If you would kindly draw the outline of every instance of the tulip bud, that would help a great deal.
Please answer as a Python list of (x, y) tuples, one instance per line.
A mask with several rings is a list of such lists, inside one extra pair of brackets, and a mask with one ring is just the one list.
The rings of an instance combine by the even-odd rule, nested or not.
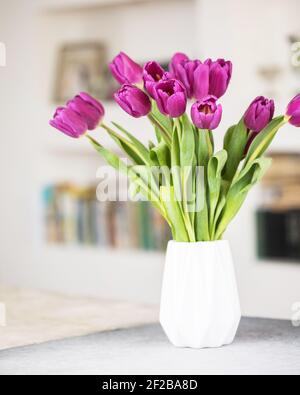
[(154, 98), (154, 94), (153, 90), (155, 85), (159, 82), (164, 79), (168, 79), (169, 76), (170, 78), (170, 74), (165, 72), (165, 70), (156, 62), (152, 61), (147, 63), (144, 67), (143, 76), (144, 84), (145, 88), (152, 98)]
[(183, 62), (189, 61), (189, 57), (186, 55), (182, 53), (176, 53), (172, 58), (170, 63), (169, 65), (169, 69), (170, 73), (172, 73), (175, 78), (176, 73), (177, 65)]
[(187, 104), (187, 100), (186, 91), (183, 85), (179, 81), (172, 79), (158, 83), (154, 88), (154, 97), (156, 101), (157, 105), (159, 109), (162, 114), (167, 115), (173, 118), (177, 118), (181, 116), (185, 113)]
[(114, 96), (115, 100), (120, 106), (123, 110), (133, 117), (138, 118), (148, 115), (151, 110), (151, 103), (149, 97), (141, 90), (133, 85), (125, 84)]
[(214, 96), (220, 98), (225, 94), (228, 88), (232, 75), (232, 69), (233, 67), (231, 62), (223, 59), (218, 59), (217, 61), (213, 61), (209, 59), (204, 63), (209, 66), (209, 94)]
[(251, 104), (246, 112), (244, 119), (246, 127), (251, 131), (255, 133), (260, 133), (270, 122), (273, 118), (275, 110), (275, 106), (274, 101), (261, 96), (255, 99)]
[(287, 110), (287, 116), (289, 116), (290, 117), (289, 122), (292, 125), (298, 127), (300, 127), (300, 94), (298, 94), (289, 104)]
[(109, 66), (111, 72), (115, 79), (121, 84), (132, 84), (141, 83), (142, 79), (143, 70), (141, 66), (136, 63), (129, 57), (125, 53), (121, 52), (112, 62)]
[(81, 115), (85, 120), (88, 126), (88, 130), (94, 130), (99, 124), (101, 120), (104, 116), (105, 112), (104, 108), (102, 104), (87, 93), (82, 92), (78, 95), (72, 100), (67, 103), (67, 107), (71, 109)]
[(86, 120), (78, 113), (69, 108), (59, 107), (55, 112), (53, 120), (50, 121), (50, 125), (55, 128), (67, 135), (73, 138), (78, 138), (85, 134), (88, 130), (88, 126)]
[(191, 111), (191, 115), (193, 122), (197, 128), (206, 130), (212, 130), (216, 129), (219, 125), (221, 121), (222, 117), (222, 106), (219, 104), (217, 104), (217, 98), (213, 96), (208, 96), (202, 100), (195, 103), (192, 107)]

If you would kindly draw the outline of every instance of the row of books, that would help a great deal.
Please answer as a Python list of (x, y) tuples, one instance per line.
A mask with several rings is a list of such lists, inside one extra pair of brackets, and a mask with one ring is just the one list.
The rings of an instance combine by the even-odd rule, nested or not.
[(43, 200), (45, 231), (45, 238), (47, 242), (52, 244), (56, 243), (74, 245), (92, 245), (110, 248), (117, 248), (153, 250), (164, 250), (171, 237), (170, 231), (164, 220), (149, 202), (99, 202), (96, 198), (96, 187), (81, 188), (77, 186), (68, 184), (46, 186), (43, 192)]

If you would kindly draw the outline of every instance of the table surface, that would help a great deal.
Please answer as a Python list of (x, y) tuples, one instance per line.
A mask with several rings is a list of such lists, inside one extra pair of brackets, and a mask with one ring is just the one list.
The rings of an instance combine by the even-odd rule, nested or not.
[(187, 349), (175, 349), (168, 341), (159, 325), (153, 325), (130, 329), (102, 333), (9, 350), (0, 352), (0, 375), (31, 374), (35, 375), (78, 374), (89, 374), (93, 375), (110, 374), (146, 375), (155, 374), (220, 375), (300, 375), (300, 328), (293, 327), (291, 322), (255, 319), (243, 319), (236, 339), (233, 345), (218, 349), (195, 350)]

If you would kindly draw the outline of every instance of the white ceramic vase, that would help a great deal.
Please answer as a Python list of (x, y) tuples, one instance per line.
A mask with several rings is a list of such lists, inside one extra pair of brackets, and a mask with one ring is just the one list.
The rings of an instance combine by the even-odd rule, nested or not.
[(162, 292), (160, 320), (162, 326), (171, 343), (177, 347), (202, 348), (216, 348), (231, 344), (235, 338), (241, 317), (241, 311), (230, 245), (227, 241), (191, 243), (180, 243), (171, 241), (168, 246)]

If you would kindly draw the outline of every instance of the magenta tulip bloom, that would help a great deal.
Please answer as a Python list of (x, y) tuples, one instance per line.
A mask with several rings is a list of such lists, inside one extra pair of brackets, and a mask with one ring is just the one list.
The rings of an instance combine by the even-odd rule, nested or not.
[(115, 100), (120, 106), (120, 107), (130, 115), (136, 118), (140, 118), (149, 114), (151, 110), (151, 103), (149, 97), (141, 90), (133, 85), (125, 84), (114, 96)]
[(275, 106), (274, 101), (261, 96), (255, 99), (251, 104), (246, 112), (244, 119), (246, 127), (251, 131), (255, 133), (260, 133), (270, 122), (273, 118), (275, 110)]
[(160, 64), (154, 61), (152, 61), (147, 63), (144, 67), (143, 76), (144, 84), (145, 88), (152, 98), (154, 98), (154, 94), (153, 90), (156, 84), (162, 80), (164, 79), (168, 79), (168, 77), (170, 77), (169, 73), (166, 73), (164, 69), (160, 66)]
[(220, 98), (225, 94), (228, 88), (230, 81), (231, 81), (233, 65), (230, 61), (226, 61), (223, 59), (218, 59), (217, 61), (213, 61), (209, 59), (204, 63), (209, 66), (209, 94), (214, 96)]
[(287, 115), (290, 117), (289, 122), (289, 123), (293, 125), (293, 126), (300, 127), (300, 94), (298, 94), (289, 104), (287, 110)]
[(200, 63), (196, 69), (194, 75), (194, 96), (197, 100), (201, 100), (206, 97), (209, 96), (210, 85), (209, 80), (210, 80), (209, 75), (210, 75), (209, 70), (209, 66), (200, 62)]
[(189, 57), (183, 53), (176, 53), (172, 58), (170, 63), (169, 66), (169, 70), (173, 75), (174, 78), (176, 74), (176, 72), (177, 66), (183, 62), (189, 61)]
[(213, 96), (208, 96), (202, 100), (195, 103), (192, 107), (191, 111), (191, 115), (193, 122), (197, 128), (205, 130), (212, 130), (216, 129), (219, 125), (221, 121), (222, 117), (222, 106), (219, 104), (217, 104), (217, 98)]
[(185, 113), (187, 104), (187, 98), (186, 91), (183, 85), (179, 81), (172, 79), (160, 82), (154, 87), (154, 97), (159, 109), (162, 114), (167, 115), (173, 118), (177, 118), (181, 116)]
[(85, 120), (88, 126), (88, 130), (94, 130), (99, 124), (101, 120), (104, 116), (105, 112), (104, 108), (102, 104), (87, 93), (82, 92), (78, 95), (72, 100), (67, 103), (67, 107), (71, 109), (82, 116)]
[(187, 60), (189, 61), (184, 61), (176, 64), (175, 66), (174, 64), (174, 74), (175, 78), (179, 80), (184, 86), (186, 89), (187, 95), (190, 99), (194, 97), (195, 80), (194, 75), (196, 70), (201, 63), (200, 61), (193, 61)]
[(121, 84), (134, 84), (138, 83), (142, 81), (142, 77), (143, 71), (142, 67), (136, 63), (129, 57), (125, 53), (121, 52), (109, 65), (110, 70), (115, 79)]
[(50, 121), (50, 125), (55, 128), (67, 135), (73, 138), (78, 138), (85, 134), (88, 129), (88, 125), (85, 119), (78, 113), (69, 108), (59, 107), (55, 112), (53, 120)]

